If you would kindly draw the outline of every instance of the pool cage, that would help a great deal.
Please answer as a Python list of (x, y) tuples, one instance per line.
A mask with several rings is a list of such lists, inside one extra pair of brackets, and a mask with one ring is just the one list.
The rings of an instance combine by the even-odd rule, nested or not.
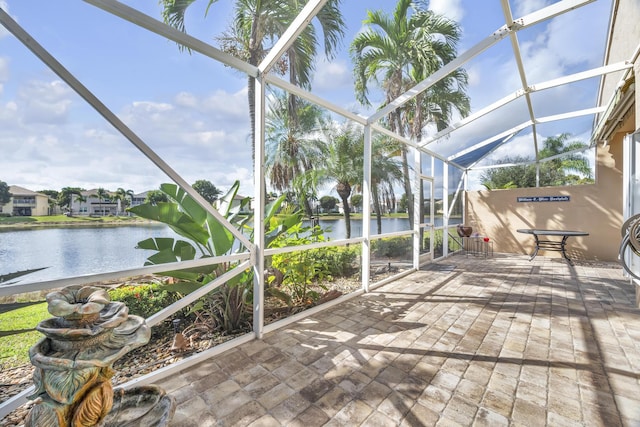
[[(362, 127), (364, 134), (362, 192), (362, 235), (358, 237), (277, 248), (265, 248), (265, 233), (256, 232), (251, 241), (193, 189), (171, 165), (171, 159), (163, 159), (98, 98), (0, 7), (0, 23), (76, 92), (112, 126), (231, 233), (246, 250), (221, 256), (54, 280), (4, 286), (0, 287), (0, 296), (60, 288), (68, 285), (88, 283), (228, 263), (235, 267), (147, 319), (149, 326), (156, 326), (205, 295), (247, 270), (253, 271), (253, 331), (126, 383), (124, 387), (148, 384), (173, 374), (242, 343), (262, 338), (264, 334), (413, 272), (434, 259), (448, 256), (459, 248), (450, 229), (458, 223), (464, 223), (464, 197), (469, 171), (496, 149), (511, 140), (520, 130), (533, 127), (533, 144), (538, 151), (535, 127), (551, 121), (596, 115), (606, 108), (601, 106), (536, 118), (532, 105), (535, 92), (628, 69), (630, 64), (620, 63), (561, 77), (538, 85), (529, 85), (519, 54), (517, 32), (591, 3), (583, 0), (564, 0), (517, 19), (513, 18), (508, 0), (499, 1), (505, 17), (505, 24), (410, 90), (368, 117), (352, 113), (274, 75), (270, 71), (304, 28), (323, 7), (327, 0), (310, 0), (294, 22), (281, 36), (261, 63), (253, 66), (122, 3), (111, 0), (84, 0), (89, 4), (200, 54), (222, 63), (255, 79), (255, 133), (253, 210), (263, 213), (267, 202), (265, 175), (265, 116), (268, 84), (308, 101)], [(513, 93), (457, 122), (418, 143), (389, 131), (380, 123), (387, 115), (504, 39), (510, 39), (523, 86)], [(361, 289), (268, 325), (264, 322), (265, 289), (265, 260), (276, 255), (319, 248), (360, 246), (359, 267)], [(377, 234), (371, 230), (372, 141), (375, 135), (383, 135), (403, 143), (411, 154), (413, 210), (425, 214), (415, 216), (408, 230)], [(452, 133), (516, 101), (524, 101), (526, 119), (502, 132), (471, 141), (454, 152), (439, 152), (436, 145)], [(393, 260), (403, 267), (392, 272), (381, 280), (375, 280), (372, 246), (377, 240), (398, 239), (407, 247), (402, 259)], [(33, 392), (31, 388), (0, 404), (0, 418), (26, 402), (26, 396)], [(264, 215), (254, 215), (254, 230), (265, 230)]]

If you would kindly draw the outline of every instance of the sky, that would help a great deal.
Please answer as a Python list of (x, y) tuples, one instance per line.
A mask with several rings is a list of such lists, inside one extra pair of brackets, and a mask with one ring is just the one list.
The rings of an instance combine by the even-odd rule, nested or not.
[[(199, 54), (180, 51), (174, 43), (83, 2), (45, 2), (34, 0), (0, 0), (0, 7), (7, 12), (147, 144), (189, 183), (205, 178), (224, 191), (239, 179), (242, 193), (252, 194), (253, 178), (246, 76)], [(137, 193), (157, 188), (169, 179), (27, 49), (0, 25), (0, 180), (36, 191), (67, 187), (129, 189)], [(529, 83), (541, 82), (564, 75), (601, 66), (611, 0), (598, 0), (582, 8), (518, 33)], [(385, 0), (342, 0), (343, 14), (348, 28), (336, 59), (317, 61), (312, 92), (341, 107), (366, 115), (371, 111), (355, 101), (349, 43), (362, 28), (367, 9), (391, 12), (396, 2)], [(511, 53), (511, 44), (507, 38), (464, 66), (469, 75), (469, 92), (473, 112), (517, 90), (521, 84)], [(460, 23), (463, 35), (458, 52), (471, 48), (505, 23), (499, 0), (431, 0), (429, 8)], [(447, 154), (470, 142), (478, 142), (527, 119), (522, 100), (452, 134), (450, 138), (429, 147)], [(218, 0), (205, 17), (206, 0), (194, 3), (186, 17), (187, 32), (213, 45), (232, 19), (232, 0)], [(553, 114), (594, 106), (598, 80), (549, 91), (538, 96), (537, 114)], [(561, 125), (553, 124), (537, 127), (542, 138), (568, 131), (585, 138), (589, 135), (592, 117)], [(511, 145), (495, 153), (493, 157), (532, 153), (531, 133), (521, 132)], [(545, 0), (510, 0), (515, 18), (550, 4)], [(160, 21), (162, 12), (157, 1), (130, 0), (122, 2)], [(371, 98), (374, 104), (383, 98), (375, 91)]]

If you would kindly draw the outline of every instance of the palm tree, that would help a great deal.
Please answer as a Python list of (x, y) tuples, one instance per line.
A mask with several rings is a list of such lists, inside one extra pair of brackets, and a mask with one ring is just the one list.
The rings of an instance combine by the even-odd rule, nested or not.
[(266, 119), (266, 172), (271, 185), (280, 192), (292, 189), (293, 184), (297, 184), (297, 197), (304, 205), (307, 215), (312, 216), (312, 211), (309, 198), (315, 196), (315, 189), (304, 185), (309, 182), (298, 178), (313, 168), (313, 164), (318, 162), (322, 155), (324, 142), (319, 137), (319, 125), (326, 121), (321, 108), (304, 100), (298, 101), (296, 119), (297, 123), (293, 123), (288, 107), (289, 99), (282, 93), (273, 98), (270, 104)]
[[(568, 133), (563, 133), (555, 137), (549, 137), (544, 140), (543, 144), (543, 148), (539, 153), (539, 158), (542, 159), (557, 156), (557, 157), (542, 164), (541, 171), (540, 185), (550, 186), (567, 185), (572, 177), (566, 172), (576, 172), (587, 178), (592, 178), (592, 171), (588, 160), (578, 151), (588, 147), (585, 143), (577, 140), (569, 141), (572, 136)], [(564, 156), (558, 156), (562, 153), (571, 153)]]
[[(402, 174), (401, 163), (397, 160), (398, 144), (385, 137), (378, 137), (373, 139), (372, 144), (371, 186), (373, 207), (376, 215), (377, 228), (378, 234), (382, 234), (382, 205), (383, 197), (392, 194), (394, 185), (402, 180)], [(385, 205), (389, 206), (389, 201), (386, 201)]]
[[(381, 11), (369, 11), (367, 17), (363, 22), (368, 27), (356, 36), (351, 45), (351, 52), (355, 67), (356, 89), (358, 100), (365, 105), (370, 105), (368, 97), (368, 86), (370, 82), (377, 83), (385, 93), (385, 104), (390, 103), (419, 81), (455, 58), (456, 46), (460, 38), (461, 31), (456, 23), (423, 7), (424, 3), (416, 3), (411, 0), (399, 0), (392, 16), (387, 16)], [(431, 107), (438, 106), (440, 102), (433, 103), (428, 92), (414, 101), (413, 113), (410, 105), (394, 110), (387, 119), (390, 129), (402, 136), (410, 135), (415, 137), (421, 134), (421, 130), (429, 121), (444, 122), (451, 110), (446, 106), (453, 105), (462, 113), (465, 109), (464, 104), (458, 108), (455, 96), (436, 109)], [(412, 195), (410, 180), (406, 146), (402, 145), (402, 162), (405, 194)], [(448, 84), (440, 84), (440, 90), (449, 88), (460, 77), (460, 84), (466, 84), (466, 73), (459, 71)], [(409, 220), (413, 222), (413, 203), (408, 203)], [(431, 94), (437, 93), (435, 87)]]
[(58, 196), (58, 203), (61, 208), (68, 207), (69, 209), (69, 215), (72, 215), (72, 206), (73, 196), (81, 194), (82, 189), (78, 187), (65, 187), (61, 189), (61, 190)]
[(76, 194), (76, 202), (78, 202), (79, 208), (78, 207), (79, 212), (82, 212), (81, 207), (82, 203), (83, 203), (87, 201), (87, 198), (84, 196), (79, 192), (74, 194)]
[(101, 187), (96, 190), (96, 197), (98, 198), (99, 204), (100, 216), (104, 216), (104, 213), (102, 209), (102, 203), (109, 198), (109, 193), (103, 188)]
[[(269, 51), (269, 45), (282, 35), (304, 7), (305, 2), (297, 0), (236, 0), (234, 20), (231, 29), (218, 38), (222, 45), (222, 49), (239, 57), (252, 65), (258, 65)], [(311, 77), (314, 67), (318, 43), (315, 26), (308, 25), (287, 52), (287, 61), (279, 63), (275, 70), (283, 73), (288, 72), (291, 82), (307, 89), (310, 87)], [(334, 52), (343, 37), (345, 25), (340, 10), (340, 0), (329, 0), (315, 18), (324, 35), (325, 54), (329, 59), (333, 58)], [(184, 20), (186, 9), (196, 0), (161, 0), (163, 21), (185, 32)], [(249, 76), (248, 81), (248, 100), (251, 128), (252, 152), (255, 153), (255, 90), (254, 77)], [(289, 97), (289, 114), (295, 117), (295, 98)], [(207, 11), (212, 4), (218, 0), (209, 0)]]
[[(540, 164), (538, 175), (533, 158), (520, 156), (507, 156), (497, 161), (498, 164), (515, 164), (508, 167), (489, 169), (482, 173), (480, 181), (488, 189), (495, 189), (536, 187), (570, 185), (593, 182), (592, 171), (589, 161), (580, 151), (589, 147), (582, 141), (576, 140), (570, 141), (571, 135), (566, 133), (553, 137), (549, 137), (544, 140), (542, 149), (539, 153), (539, 159), (553, 158)], [(572, 174), (577, 172), (580, 176)], [(539, 176), (538, 181), (535, 176)]]
[(364, 135), (361, 127), (351, 122), (346, 122), (341, 125), (326, 126), (324, 131), (325, 149), (323, 160), (319, 165), (309, 173), (315, 177), (314, 181), (319, 185), (333, 183), (342, 203), (346, 228), (346, 239), (351, 238), (351, 232), (349, 197), (353, 188), (362, 184), (364, 145)]
[(114, 200), (118, 201), (118, 216), (122, 212), (121, 207), (123, 203), (125, 210), (128, 205), (130, 205), (132, 200), (133, 194), (133, 190), (126, 190), (123, 188), (118, 188), (114, 196), (113, 195)]

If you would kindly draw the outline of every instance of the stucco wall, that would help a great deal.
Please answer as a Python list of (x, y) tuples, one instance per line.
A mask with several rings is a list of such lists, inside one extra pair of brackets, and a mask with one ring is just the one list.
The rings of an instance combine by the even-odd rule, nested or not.
[[(640, 39), (640, 25), (637, 25), (637, 21), (640, 14), (640, 2), (635, 1), (613, 1), (613, 23), (611, 24), (607, 50), (607, 55), (605, 59), (605, 64), (611, 64), (631, 59)], [(621, 71), (603, 76), (602, 84), (603, 96), (603, 102), (607, 103), (624, 73), (625, 72)]]
[[(533, 236), (517, 233), (516, 229), (525, 228), (580, 230), (591, 234), (586, 237), (573, 238), (568, 239), (568, 252), (570, 257), (574, 259), (613, 261), (617, 259), (622, 221), (622, 139), (625, 133), (620, 131), (610, 145), (597, 148), (596, 184), (576, 186), (473, 191), (467, 192), (466, 203), (466, 224), (472, 226), (475, 231), (492, 238), (494, 242), (494, 251), (509, 253), (531, 253), (533, 249)], [(533, 197), (536, 196), (569, 196), (570, 202), (517, 202), (517, 197)], [(539, 252), (544, 256), (561, 257), (560, 252)]]

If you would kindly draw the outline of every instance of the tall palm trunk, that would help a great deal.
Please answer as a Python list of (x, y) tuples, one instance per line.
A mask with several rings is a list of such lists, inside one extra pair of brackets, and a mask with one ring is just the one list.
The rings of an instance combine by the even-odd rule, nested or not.
[(372, 186), (372, 196), (374, 208), (376, 215), (377, 230), (378, 234), (382, 234), (382, 226), (381, 217), (382, 215), (380, 203), (380, 198), (377, 183)]
[[(407, 200), (407, 212), (410, 226), (413, 227), (414, 209), (414, 199), (411, 187), (411, 180), (409, 172), (409, 167), (407, 147), (404, 143), (401, 147), (402, 160), (403, 180), (404, 188)], [(396, 110), (392, 115), (392, 123), (395, 128), (394, 130), (401, 136), (404, 136), (404, 132), (401, 121), (401, 114), (400, 110)]]
[(346, 229), (346, 239), (349, 239), (351, 236), (350, 209), (348, 199), (351, 192), (351, 186), (347, 183), (338, 183), (336, 190), (341, 199), (343, 205), (343, 209)]

